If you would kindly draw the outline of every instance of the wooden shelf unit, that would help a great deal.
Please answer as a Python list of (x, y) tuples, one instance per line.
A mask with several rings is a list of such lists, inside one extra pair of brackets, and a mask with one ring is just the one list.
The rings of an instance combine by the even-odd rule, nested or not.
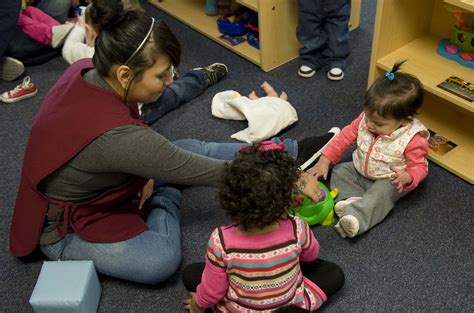
[[(269, 71), (297, 57), (300, 46), (296, 38), (297, 12), (297, 0), (236, 0), (236, 2), (258, 13), (259, 25), (259, 33), (260, 49), (256, 49), (245, 42), (232, 47), (229, 43), (218, 38), (221, 34), (217, 31), (216, 21), (219, 16), (208, 16), (204, 14), (205, 0), (148, 0), (148, 2), (211, 39), (222, 45), (253, 63), (261, 67), (262, 70)], [(361, 0), (352, 0), (351, 17), (349, 24), (351, 31), (359, 26)]]
[[(419, 118), (429, 129), (447, 138), (458, 146), (443, 155), (430, 151), (429, 158), (436, 163), (472, 184), (474, 183), (474, 102), (465, 100), (436, 86), (450, 76), (456, 76), (474, 83), (474, 70), (440, 56), (436, 51), (440, 39), (449, 37), (455, 22), (454, 17), (446, 10), (445, 3), (441, 0), (378, 0), (374, 30), (374, 34), (368, 84), (371, 85), (376, 78), (392, 67), (397, 60), (407, 60), (401, 70), (415, 75), (422, 81), (425, 92), (425, 98), (422, 110)], [(447, 0), (446, 2), (464, 9), (474, 8), (474, 0)]]

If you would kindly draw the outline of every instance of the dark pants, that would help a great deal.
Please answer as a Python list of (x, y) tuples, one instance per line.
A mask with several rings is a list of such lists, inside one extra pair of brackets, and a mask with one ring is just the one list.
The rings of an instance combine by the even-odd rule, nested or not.
[(351, 5), (350, 0), (298, 0), (298, 16), (297, 37), (299, 41), (303, 46), (299, 52), (301, 65), (305, 65), (316, 70), (323, 69), (328, 70), (335, 67), (344, 69), (346, 64), (346, 59), (350, 52), (348, 22), (350, 17)]
[[(16, 25), (16, 19), (15, 21), (15, 25), (11, 31), (11, 37), (5, 52), (5, 56), (9, 56), (21, 61), (26, 65), (36, 65), (41, 64), (57, 56), (61, 55), (61, 49), (54, 49), (49, 46), (44, 45), (34, 40), (19, 29)], [(64, 23), (67, 19), (72, 0), (42, 0), (35, 5), (44, 12), (52, 17), (61, 23)]]
[(18, 18), (21, 6), (21, 0), (1, 0), (0, 3), (0, 56), (4, 55), (10, 42), (13, 35), (12, 30), (16, 28), (16, 25)]
[[(343, 287), (345, 279), (344, 273), (340, 267), (333, 263), (319, 259), (311, 263), (300, 263), (303, 276), (309, 279), (322, 289), (326, 296), (328, 297), (334, 294)], [(192, 292), (195, 292), (201, 281), (201, 277), (206, 263), (201, 262), (199, 263), (193, 263), (185, 267), (182, 277), (183, 283), (187, 289)]]

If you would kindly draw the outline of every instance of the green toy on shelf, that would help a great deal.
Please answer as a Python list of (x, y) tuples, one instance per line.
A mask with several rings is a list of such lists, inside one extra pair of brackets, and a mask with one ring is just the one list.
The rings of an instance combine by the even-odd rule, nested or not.
[(292, 204), (291, 210), (294, 214), (298, 216), (304, 220), (310, 225), (314, 225), (319, 224), (327, 226), (334, 224), (334, 198), (338, 195), (339, 191), (336, 187), (331, 191), (321, 182), (319, 182), (319, 187), (321, 192), (322, 198), (318, 203), (314, 203), (314, 202), (304, 195), (294, 195), (291, 200)]

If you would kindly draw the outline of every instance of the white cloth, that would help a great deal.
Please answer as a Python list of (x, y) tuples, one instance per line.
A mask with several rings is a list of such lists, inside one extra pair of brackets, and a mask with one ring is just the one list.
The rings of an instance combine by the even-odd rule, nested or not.
[(253, 100), (243, 96), (235, 91), (230, 90), (222, 92), (216, 94), (212, 101), (212, 115), (218, 118), (236, 120), (248, 120), (248, 128), (231, 135), (232, 138), (249, 143), (254, 143), (271, 138), (287, 127), (291, 125), (298, 120), (297, 114), (295, 109), (289, 102), (276, 97), (264, 97)]
[(68, 35), (63, 46), (62, 51), (63, 58), (70, 64), (75, 62), (80, 59), (87, 58), (92, 58), (95, 50), (94, 47), (91, 47), (86, 44), (86, 36), (85, 29), (79, 25), (77, 23), (72, 30)]

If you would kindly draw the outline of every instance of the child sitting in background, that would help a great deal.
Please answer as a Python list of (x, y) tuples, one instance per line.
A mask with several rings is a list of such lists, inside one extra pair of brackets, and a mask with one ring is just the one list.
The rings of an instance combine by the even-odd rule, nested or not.
[(36, 7), (27, 5), (24, 10), (20, 14), (17, 23), (18, 27), (31, 38), (45, 45), (50, 46), (53, 48), (57, 48), (63, 44), (68, 34), (75, 25), (70, 23), (61, 24), (53, 18)]
[(395, 202), (412, 190), (425, 178), (428, 172), (427, 160), (429, 131), (415, 116), (423, 103), (423, 89), (420, 81), (412, 75), (398, 72), (403, 62), (397, 62), (393, 68), (374, 82), (365, 95), (364, 110), (352, 123), (344, 128), (341, 132), (323, 151), (320, 160), (308, 172), (318, 177), (323, 176), (326, 180), (330, 163), (336, 164), (350, 144), (357, 143), (357, 148), (353, 155), (353, 161), (340, 164), (334, 168), (331, 179), (331, 187), (337, 186), (340, 191), (339, 197), (344, 200), (336, 203), (334, 212), (341, 218), (334, 228), (342, 238), (351, 237), (362, 234), (383, 220), (394, 206)]
[(84, 7), (80, 7), (77, 11), (77, 20), (73, 28), (67, 37), (62, 48), (62, 57), (70, 64), (84, 58), (92, 58), (94, 54), (94, 43), (98, 33), (97, 26), (91, 20), (90, 15), (87, 14), (88, 9), (90, 9), (91, 5)]
[(335, 264), (317, 259), (319, 254), (319, 245), (307, 223), (298, 217), (288, 215), (291, 194), (303, 190), (319, 190), (315, 177), (300, 170), (296, 162), (283, 151), (285, 145), (266, 141), (254, 146), (242, 148), (235, 160), (226, 166), (220, 194), (221, 205), (235, 223), (214, 229), (208, 242), (206, 262), (191, 264), (184, 269), (183, 283), (191, 293), (191, 298), (185, 301), (186, 308), (192, 312), (199, 312), (212, 307), (218, 311), (242, 312), (252, 310), (271, 312), (285, 306), (292, 305), (312, 311), (320, 307), (328, 297), (340, 289), (344, 283), (344, 275), (340, 267)]

